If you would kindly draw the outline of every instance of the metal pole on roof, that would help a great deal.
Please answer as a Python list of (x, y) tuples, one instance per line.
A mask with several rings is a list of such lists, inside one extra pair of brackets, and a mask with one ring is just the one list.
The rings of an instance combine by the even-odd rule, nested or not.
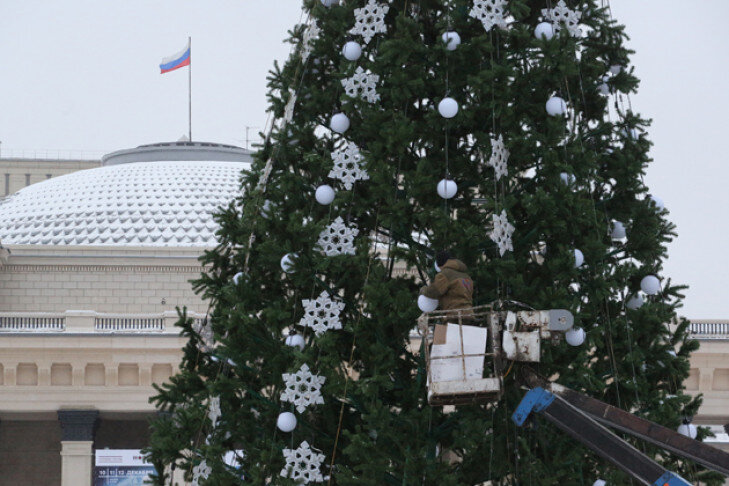
[(188, 69), (188, 93), (189, 97), (188, 101), (189, 111), (189, 139), (192, 143), (191, 126), (191, 37), (188, 37), (188, 44), (190, 51), (190, 57)]

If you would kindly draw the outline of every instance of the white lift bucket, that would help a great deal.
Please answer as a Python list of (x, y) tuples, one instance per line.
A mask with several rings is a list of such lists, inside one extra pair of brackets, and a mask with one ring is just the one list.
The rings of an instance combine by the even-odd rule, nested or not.
[(498, 320), (489, 305), (464, 309), (426, 313), (419, 318), (418, 327), (422, 336), (427, 365), (428, 401), (433, 406), (486, 403), (498, 401), (503, 391), (501, 373)]

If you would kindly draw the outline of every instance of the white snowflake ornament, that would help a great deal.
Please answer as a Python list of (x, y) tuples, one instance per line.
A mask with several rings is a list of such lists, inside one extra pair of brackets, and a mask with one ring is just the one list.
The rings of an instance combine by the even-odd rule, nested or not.
[(341, 217), (337, 217), (334, 222), (329, 225), (320, 233), (318, 243), (325, 255), (329, 256), (348, 255), (355, 255), (354, 238), (358, 235), (359, 231), (355, 226), (349, 227), (345, 224)]
[(312, 51), (314, 42), (318, 37), (321, 31), (314, 19), (312, 22), (307, 28), (304, 32), (301, 45), (302, 45), (302, 61), (306, 62)]
[(327, 479), (320, 473), (320, 468), (326, 457), (317, 451), (311, 449), (308, 443), (304, 440), (297, 449), (284, 449), (283, 454), (286, 461), (286, 465), (281, 471), (280, 476), (292, 479), (298, 483), (307, 484), (311, 482), (322, 482)]
[(508, 251), (513, 251), (512, 239), (512, 235), (515, 229), (508, 221), (506, 211), (502, 209), (502, 212), (498, 215), (494, 213), (493, 216), (493, 228), (490, 237), (498, 246), (500, 254), (502, 257), (508, 249)]
[(311, 300), (306, 299), (301, 302), (304, 307), (305, 314), (300, 320), (299, 325), (312, 328), (317, 336), (321, 335), (328, 330), (337, 330), (342, 328), (341, 322), (339, 317), (340, 313), (345, 307), (344, 303), (332, 300), (327, 291), (323, 291), (316, 300)]
[(354, 143), (350, 142), (344, 147), (337, 150), (331, 154), (334, 165), (333, 169), (329, 172), (328, 177), (341, 180), (347, 190), (351, 190), (354, 183), (358, 180), (369, 180), (369, 175), (363, 167), (363, 158), (358, 147)]
[(371, 73), (369, 70), (365, 71), (360, 65), (352, 77), (344, 79), (341, 82), (347, 95), (353, 98), (361, 98), (372, 104), (380, 100), (380, 96), (376, 91), (376, 85), (381, 76)]
[(483, 26), (486, 31), (490, 31), (495, 26), (504, 29), (508, 27), (505, 19), (506, 13), (507, 0), (474, 0), (473, 6), (469, 13), (470, 16), (482, 22)]
[(555, 32), (559, 32), (563, 25), (568, 31), (571, 36), (576, 37), (581, 37), (582, 31), (579, 27), (579, 23), (582, 13), (578, 10), (573, 10), (569, 9), (563, 0), (560, 0), (554, 8), (542, 9), (542, 16), (547, 20), (551, 21)]
[(212, 471), (212, 469), (207, 465), (206, 460), (204, 460), (193, 468), (192, 486), (199, 486), (200, 480), (206, 480), (209, 476)]
[(503, 176), (508, 175), (507, 160), (508, 162), (509, 152), (504, 143), (501, 133), (497, 139), (491, 137), (492, 153), (487, 165), (494, 167), (496, 180), (498, 180)]
[(365, 44), (368, 44), (375, 34), (388, 32), (384, 21), (386, 15), (389, 10), (389, 5), (378, 4), (375, 0), (369, 0), (365, 6), (354, 10), (356, 24), (348, 33), (359, 35), (363, 37)]
[(320, 391), (321, 387), (327, 378), (321, 376), (312, 374), (309, 369), (308, 365), (304, 364), (295, 374), (287, 373), (282, 374), (286, 389), (280, 396), (282, 402), (289, 402), (295, 405), (296, 409), (299, 413), (303, 413), (309, 405), (316, 404), (323, 404), (324, 401)]

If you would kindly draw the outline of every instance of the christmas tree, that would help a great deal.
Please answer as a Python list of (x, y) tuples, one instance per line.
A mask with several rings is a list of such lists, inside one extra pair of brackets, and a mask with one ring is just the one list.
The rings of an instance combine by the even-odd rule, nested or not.
[[(504, 378), (505, 395), (498, 403), (441, 408), (427, 404), (426, 365), (423, 348), (409, 345), (419, 315), (418, 288), (433, 279), (433, 254), (446, 248), (467, 265), (475, 290), (474, 305), (524, 303), (536, 309), (570, 309), (577, 327), (566, 342), (543, 347), (538, 374), (674, 429), (701, 403), (682, 392), (690, 352), (698, 346), (687, 338), (687, 320), (676, 317), (682, 290), (661, 274), (667, 244), (676, 234), (659, 199), (650, 196), (642, 178), (649, 163), (648, 122), (631, 109), (628, 96), (637, 89), (624, 32), (601, 2), (532, 0), (305, 0), (306, 22), (291, 30), (292, 55), (269, 74), (270, 106), (277, 120), (261, 146), (251, 171), (242, 177), (242, 197), (218, 214), (220, 245), (202, 259), (209, 269), (195, 285), (211, 305), (208, 321), (199, 324), (181, 315), (183, 334), (189, 338), (179, 373), (153, 399), (164, 415), (155, 425), (149, 456), (159, 470), (155, 484), (168, 484), (171, 467), (183, 468), (195, 484), (475, 485), (480, 484), (590, 484), (599, 477), (613, 484), (629, 484), (628, 477), (545, 422), (528, 429), (517, 428), (509, 419), (523, 392), (518, 383), (519, 363)], [(716, 476), (654, 448), (640, 448), (689, 480), (720, 485)]]

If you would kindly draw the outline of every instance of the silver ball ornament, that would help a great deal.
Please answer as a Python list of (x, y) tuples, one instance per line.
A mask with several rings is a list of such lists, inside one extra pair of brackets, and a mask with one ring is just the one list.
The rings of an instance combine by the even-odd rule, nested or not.
[(342, 47), (342, 53), (345, 58), (350, 61), (355, 61), (359, 59), (362, 53), (362, 50), (360, 44), (354, 41), (349, 41)]
[(696, 426), (690, 423), (684, 423), (677, 428), (677, 432), (682, 435), (694, 439), (697, 437), (697, 430)]
[(286, 346), (295, 347), (299, 348), (299, 350), (303, 350), (305, 346), (305, 341), (304, 337), (300, 334), (291, 334), (285, 338), (285, 342)]
[(664, 208), (664, 203), (662, 199), (656, 196), (652, 195), (648, 198), (650, 199), (652, 204), (656, 207), (658, 211), (662, 211)]
[(325, 184), (318, 186), (315, 192), (315, 198), (318, 203), (322, 205), (328, 205), (332, 203), (335, 197), (335, 193), (334, 189), (330, 186)]
[(442, 34), (442, 40), (446, 45), (446, 49), (450, 51), (454, 51), (461, 43), (461, 39), (458, 33), (454, 31), (449, 31)]
[(659, 279), (653, 275), (649, 275), (642, 278), (640, 285), (641, 289), (645, 294), (650, 295), (656, 295), (661, 291), (661, 287)]
[(574, 252), (574, 264), (576, 268), (577, 268), (581, 267), (584, 262), (584, 256), (580, 249), (575, 249)]
[(294, 266), (294, 260), (298, 254), (292, 253), (288, 253), (283, 256), (280, 261), (280, 266), (282, 270), (286, 273), (293, 273), (294, 271), (293, 264)]
[(639, 308), (644, 304), (644, 300), (642, 296), (637, 293), (631, 297), (630, 298), (626, 303), (626, 306), (628, 309), (635, 310)]
[(437, 183), (437, 192), (439, 196), (445, 199), (451, 199), (456, 195), (457, 191), (457, 185), (455, 181), (448, 179), (443, 179)]
[(626, 229), (623, 223), (619, 221), (613, 221), (611, 228), (611, 238), (614, 240), (620, 240), (626, 238)]
[(565, 338), (568, 344), (572, 346), (579, 346), (583, 344), (585, 340), (586, 336), (584, 329), (580, 328), (572, 328), (565, 333)]
[(283, 412), (279, 414), (277, 421), (277, 427), (283, 432), (287, 433), (293, 431), (297, 425), (297, 421), (296, 417), (293, 413), (289, 412)]
[(343, 113), (338, 113), (333, 115), (330, 122), (330, 127), (334, 132), (342, 134), (347, 131), (350, 126), (350, 121), (348, 117)]
[(565, 114), (567, 109), (566, 101), (560, 97), (555, 96), (548, 99), (545, 105), (546, 110), (549, 116), (561, 116)]
[(438, 110), (441, 115), (445, 118), (449, 119), (455, 117), (459, 110), (458, 104), (453, 98), (447, 97), (441, 100), (438, 105)]
[(433, 299), (425, 296), (426, 295), (420, 295), (417, 302), (419, 309), (423, 312), (431, 312), (437, 309), (439, 304), (437, 299)]
[(535, 27), (534, 34), (537, 39), (551, 40), (554, 35), (554, 28), (551, 22), (541, 22)]

